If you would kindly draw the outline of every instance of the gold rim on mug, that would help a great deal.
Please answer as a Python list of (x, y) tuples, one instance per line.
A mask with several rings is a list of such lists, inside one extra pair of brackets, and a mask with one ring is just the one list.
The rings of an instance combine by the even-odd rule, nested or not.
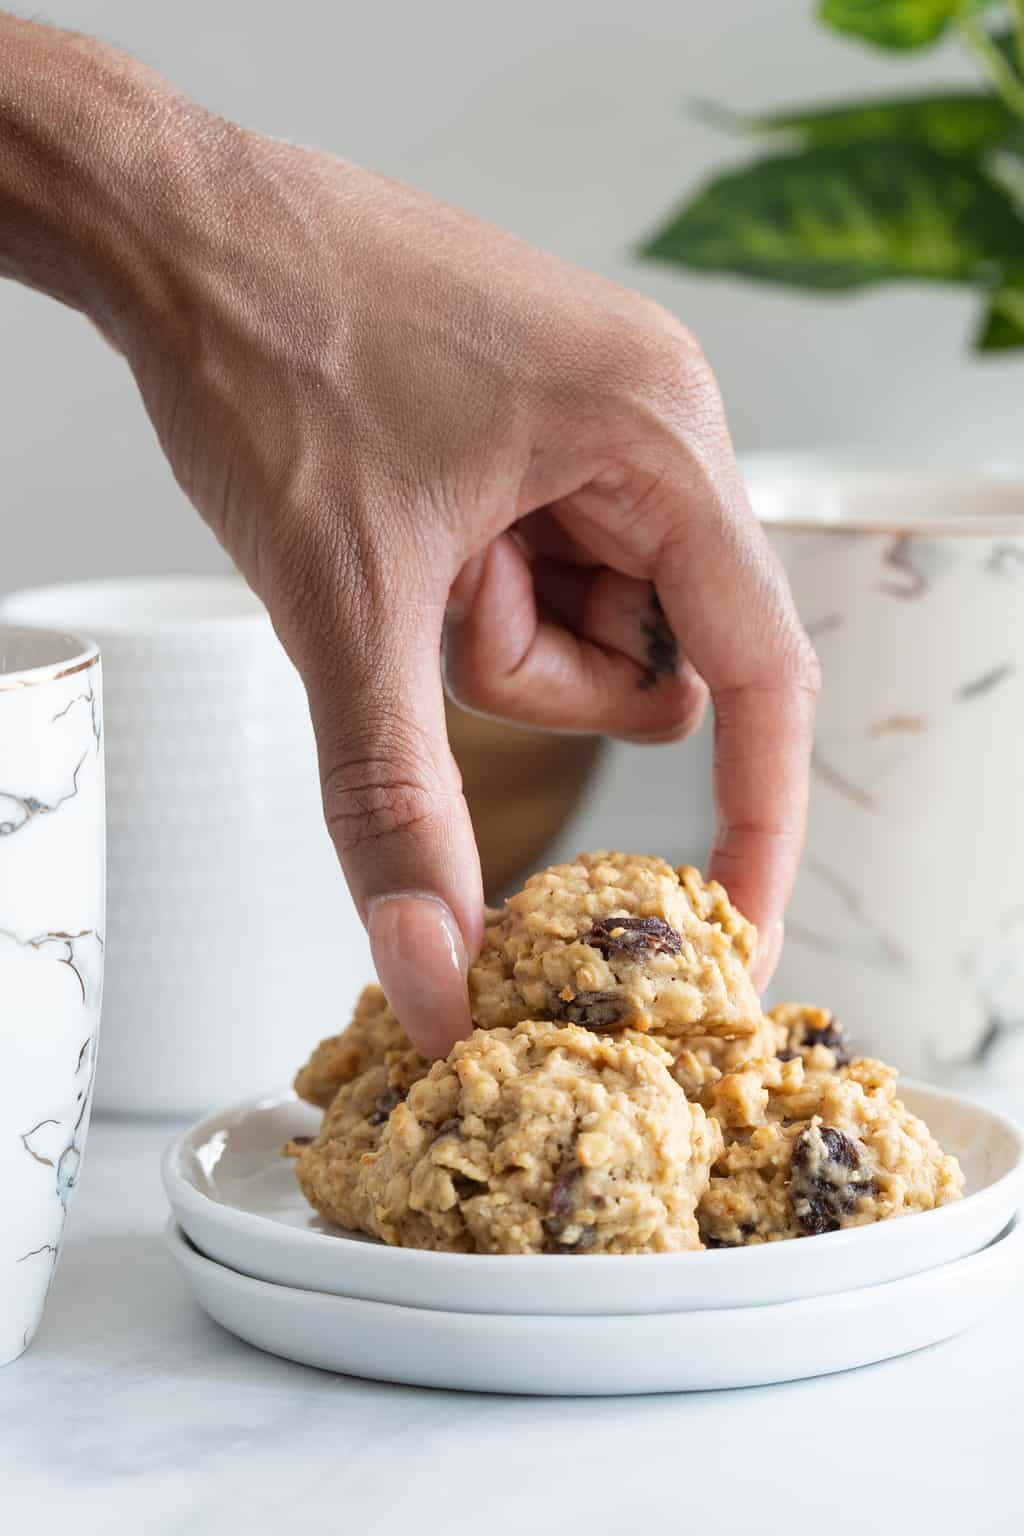
[[(42, 685), (86, 671), (98, 663), (100, 658), (99, 648), (94, 641), (63, 631), (23, 624), (7, 624), (0, 622), (0, 692)], [(41, 654), (43, 659), (31, 660), (30, 653)], [(20, 651), (26, 653), (23, 660)]]

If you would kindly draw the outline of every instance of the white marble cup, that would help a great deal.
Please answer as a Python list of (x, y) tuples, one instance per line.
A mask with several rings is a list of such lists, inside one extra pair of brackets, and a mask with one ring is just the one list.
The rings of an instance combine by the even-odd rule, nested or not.
[(800, 614), (816, 645), (825, 678), (816, 731), (807, 850), (787, 923), (787, 942), (773, 992), (833, 1007), (863, 1050), (886, 1057), (914, 1076), (972, 1087), (1013, 1087), (1024, 1106), (1024, 472), (946, 465), (923, 469), (891, 460), (872, 470), (868, 454), (751, 459), (746, 467), (753, 502), (784, 562)]
[(59, 1258), (70, 1196), (77, 1182), (90, 1113), (102, 990), (104, 943), (104, 765), (100, 658), (96, 645), (56, 631), (0, 626), (0, 1201), (0, 1365), (20, 1356), (36, 1332)]
[(77, 583), (11, 594), (0, 601), (0, 617), (44, 623), (55, 615), (95, 636), (103, 651), (109, 832), (107, 966), (103, 1049), (96, 1085), (97, 1108), (124, 1113), (190, 1113), (289, 1080), (316, 1040), (343, 1027), (355, 997), (372, 970), (368, 947), (324, 824), (313, 734), (304, 690), (260, 603), (239, 577), (140, 578)]

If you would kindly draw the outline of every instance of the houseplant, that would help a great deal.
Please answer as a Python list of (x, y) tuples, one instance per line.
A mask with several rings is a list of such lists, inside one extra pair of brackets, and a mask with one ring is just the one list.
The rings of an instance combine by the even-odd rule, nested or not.
[[(812, 454), (774, 453), (745, 461), (750, 496), (786, 566), (797, 606), (819, 652), (825, 681), (816, 725), (807, 848), (787, 920), (787, 941), (775, 982), (781, 993), (826, 1002), (838, 1010), (861, 1050), (899, 1061), (909, 1071), (997, 1094), (1018, 1110), (1024, 1101), (1024, 766), (1024, 642), (1019, 617), (1024, 578), (1024, 472), (1009, 463), (964, 462), (949, 441), (948, 423), (929, 419), (924, 437)], [(980, 66), (979, 86), (741, 116), (713, 109), (714, 116), (758, 140), (760, 156), (703, 186), (646, 244), (648, 258), (778, 283), (820, 294), (854, 291), (884, 282), (950, 283), (977, 291), (982, 311), (975, 344), (985, 354), (1024, 346), (1024, 0), (1001, 5), (975, 0), (821, 0), (816, 13), (828, 26), (881, 48), (919, 49), (946, 37), (959, 39)]]
[(716, 121), (757, 139), (761, 152), (755, 159), (716, 177), (697, 191), (642, 247), (642, 255), (661, 262), (831, 293), (902, 281), (965, 285), (978, 291), (982, 315), (974, 343), (984, 353), (1024, 347), (1024, 0), (818, 0), (818, 20), (843, 35), (886, 50), (923, 50), (945, 37), (955, 37), (976, 61), (980, 77), (977, 87), (854, 100), (748, 116), (716, 106), (705, 109)]

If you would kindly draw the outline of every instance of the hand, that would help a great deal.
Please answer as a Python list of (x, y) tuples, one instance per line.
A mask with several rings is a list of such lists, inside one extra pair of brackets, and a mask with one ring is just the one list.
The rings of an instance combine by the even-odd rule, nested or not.
[(104, 275), (90, 313), (129, 360), (175, 476), (262, 598), (306, 683), (318, 746), (326, 817), (390, 1000), (419, 1048), (440, 1054), (469, 1029), (463, 972), (482, 930), (479, 861), (444, 722), (441, 654), (452, 693), (471, 708), (527, 724), (661, 742), (692, 733), (713, 698), (718, 829), (709, 869), (763, 932), (760, 979), (773, 967), (803, 832), (817, 667), (779, 569), (748, 507), (713, 376), (693, 336), (656, 304), (547, 256), (420, 193), (326, 156), (262, 138), (214, 118), (137, 71), (114, 95), (123, 123), (126, 97), (146, 103), (136, 141), (122, 131), (116, 240), (93, 238)]

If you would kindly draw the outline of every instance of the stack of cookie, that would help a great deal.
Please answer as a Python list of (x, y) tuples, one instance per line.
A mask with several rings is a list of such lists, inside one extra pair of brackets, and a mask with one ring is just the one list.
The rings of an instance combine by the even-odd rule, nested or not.
[(378, 986), (366, 987), (348, 1030), (323, 1041), (295, 1079), (297, 1093), (325, 1111), (319, 1134), (307, 1145), (289, 1144), (304, 1196), (328, 1220), (398, 1245), (455, 1252), (499, 1253), (632, 1254), (743, 1245), (824, 1232), (934, 1207), (959, 1197), (964, 1182), (958, 1165), (895, 1096), (895, 1070), (873, 1059), (851, 1060), (841, 1029), (826, 1011), (787, 1004), (763, 1015), (749, 972), (757, 935), (719, 885), (653, 857), (597, 852), (537, 874), (491, 919), (468, 983), (475, 1030), (441, 1062), (429, 1063), (413, 1050)]

